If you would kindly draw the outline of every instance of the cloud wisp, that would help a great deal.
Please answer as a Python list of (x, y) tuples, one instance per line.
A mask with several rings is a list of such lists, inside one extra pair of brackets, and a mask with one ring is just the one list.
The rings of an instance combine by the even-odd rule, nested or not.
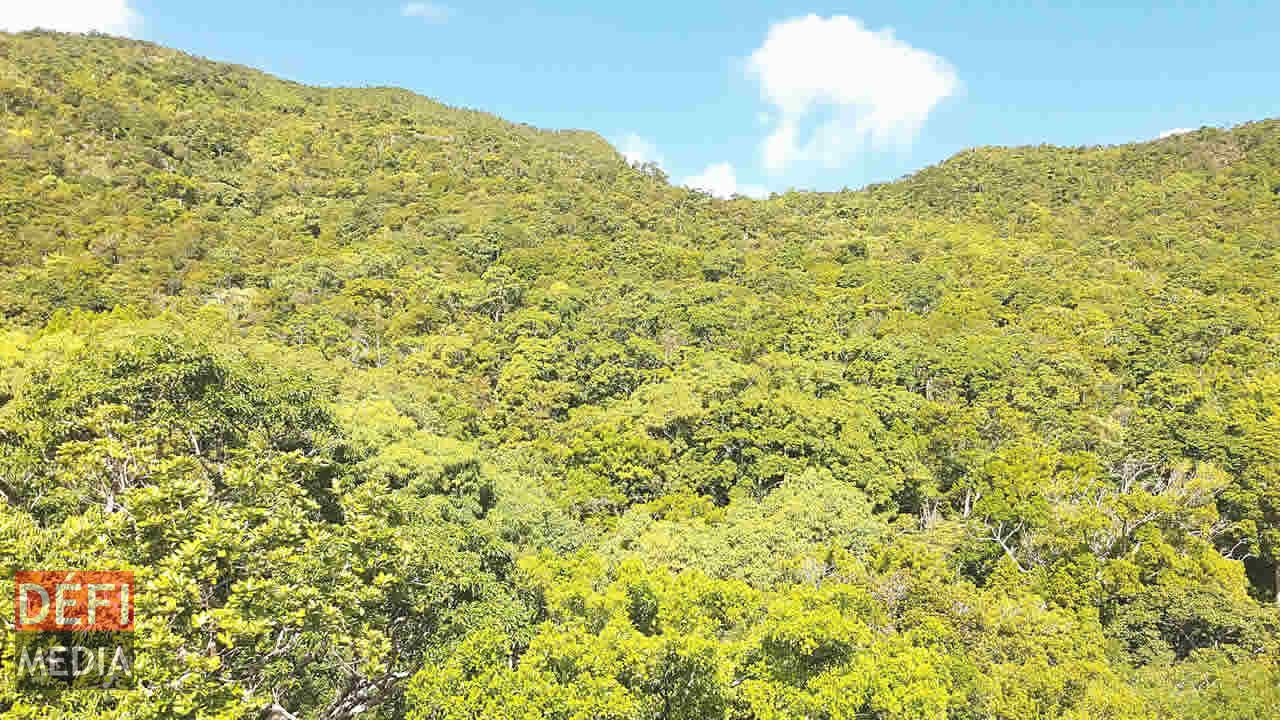
[(142, 17), (126, 0), (18, 0), (0, 3), (0, 30), (15, 32), (37, 28), (65, 32), (88, 32), (93, 31), (123, 36), (135, 36), (141, 31)]
[(664, 160), (656, 144), (634, 133), (629, 133), (621, 138), (617, 143), (618, 150), (631, 165), (641, 165), (649, 163), (662, 167)]
[(909, 145), (935, 106), (958, 91), (960, 84), (955, 71), (944, 59), (900, 41), (890, 29), (874, 31), (849, 16), (822, 17), (811, 15), (771, 25), (763, 43), (748, 58), (748, 73), (759, 82), (762, 99), (772, 107), (771, 130), (762, 147), (765, 168), (778, 173), (799, 162), (819, 163), (829, 167), (839, 166), (860, 150)]
[(449, 20), (453, 15), (453, 10), (447, 6), (432, 2), (408, 2), (401, 6), (401, 16), (419, 19), (430, 24), (441, 24)]
[(737, 195), (742, 195), (754, 198), (763, 198), (768, 196), (769, 191), (762, 186), (750, 184), (739, 184), (734, 167), (727, 162), (709, 164), (700, 174), (685, 179), (682, 184), (693, 189), (701, 190), (717, 198), (727, 199)]
[[(759, 185), (739, 183), (734, 166), (728, 162), (711, 163), (699, 174), (685, 178), (680, 184), (690, 188), (703, 191), (717, 198), (727, 199), (740, 195), (756, 198), (763, 198), (769, 195), (767, 188)], [(620, 138), (615, 144), (619, 152), (627, 162), (634, 166), (652, 164), (663, 170), (664, 159), (656, 144), (635, 133), (628, 133)]]

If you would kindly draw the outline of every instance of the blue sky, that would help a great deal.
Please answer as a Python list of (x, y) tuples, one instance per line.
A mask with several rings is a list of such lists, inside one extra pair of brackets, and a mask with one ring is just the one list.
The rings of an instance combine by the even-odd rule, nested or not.
[(454, 105), (477, 108), (541, 127), (593, 129), (635, 156), (658, 161), (675, 182), (693, 182), (720, 193), (778, 191), (792, 187), (827, 190), (894, 179), (977, 144), (1111, 144), (1146, 139), (1172, 129), (1224, 126), (1280, 114), (1280, 2), (1072, 2), (972, 3), (886, 2), (544, 2), (307, 2), (135, 0), (0, 0), (0, 28), (97, 29), (147, 39), (215, 59), (238, 62), (312, 85), (398, 85)]

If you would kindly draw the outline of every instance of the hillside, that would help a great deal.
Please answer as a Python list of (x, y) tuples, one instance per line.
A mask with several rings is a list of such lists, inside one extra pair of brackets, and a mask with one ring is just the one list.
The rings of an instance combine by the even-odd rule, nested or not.
[(302, 718), (1196, 718), (1259, 718), (1280, 706), (1280, 120), (1108, 148), (976, 148), (900, 181), (853, 191), (722, 200), (670, 185), (657, 169), (631, 167), (597, 134), (538, 130), (396, 90), (311, 88), (152, 45), (102, 36), (0, 33), (0, 563), (6, 571), (47, 568), (131, 569), (138, 579), (137, 679), (131, 688), (17, 687), (11, 656), (0, 676), (0, 711), (15, 718), (256, 718), (273, 706)]

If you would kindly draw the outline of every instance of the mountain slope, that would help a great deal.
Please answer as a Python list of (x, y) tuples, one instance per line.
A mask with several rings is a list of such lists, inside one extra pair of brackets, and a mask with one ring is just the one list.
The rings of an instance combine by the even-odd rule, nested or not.
[(0, 36), (0, 531), (4, 568), (109, 566), (139, 575), (138, 679), (133, 689), (19, 688), (3, 673), (0, 707), (16, 717), (253, 717), (274, 703), (301, 717), (509, 717), (1252, 718), (1279, 704), (1280, 439), (1280, 120), (1111, 148), (978, 148), (897, 182), (851, 191), (723, 201), (669, 185), (659, 172), (631, 167), (594, 133), (541, 131), (392, 89), (314, 89), (136, 41), (27, 32)]

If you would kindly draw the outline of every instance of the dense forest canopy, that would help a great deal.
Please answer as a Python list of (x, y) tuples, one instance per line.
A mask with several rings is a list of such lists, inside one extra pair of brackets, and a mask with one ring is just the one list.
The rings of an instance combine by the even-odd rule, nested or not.
[(0, 708), (10, 718), (507, 718), (1252, 719), (1274, 715), (1280, 694), (1280, 120), (1112, 148), (976, 148), (900, 181), (852, 191), (724, 200), (670, 185), (656, 166), (633, 167), (595, 133), (540, 131), (396, 90), (310, 88), (144, 43), (106, 37), (0, 33), (0, 561), (6, 573), (33, 568), (129, 569), (138, 577), (137, 682), (127, 689), (63, 688), (20, 693), (6, 653)]

